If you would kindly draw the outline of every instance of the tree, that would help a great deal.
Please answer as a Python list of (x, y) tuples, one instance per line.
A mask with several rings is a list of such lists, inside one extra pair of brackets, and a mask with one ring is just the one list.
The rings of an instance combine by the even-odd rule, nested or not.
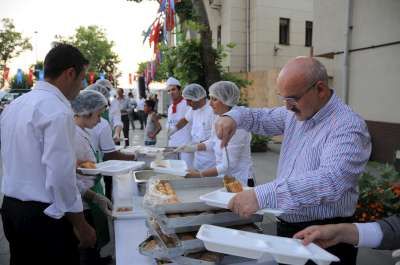
[(21, 33), (16, 31), (15, 27), (12, 20), (4, 17), (1, 21), (3, 25), (0, 31), (0, 73), (1, 71), (0, 80), (1, 80), (0, 84), (2, 88), (4, 86), (3, 73), (4, 68), (9, 60), (18, 56), (25, 50), (32, 50), (32, 46), (30, 43), (28, 38), (24, 38)]
[[(189, 28), (193, 28), (193, 21), (198, 32), (199, 30), (201, 44), (200, 57), (200, 61), (202, 65), (200, 75), (204, 76), (205, 87), (208, 87), (215, 82), (221, 80), (220, 72), (216, 63), (217, 59), (217, 51), (212, 46), (212, 34), (209, 23), (207, 12), (203, 0), (182, 0), (175, 4), (175, 9), (178, 16), (181, 27), (181, 34), (185, 36), (185, 31)], [(127, 0), (140, 3), (144, 0)]]
[(88, 72), (92, 71), (97, 74), (103, 72), (109, 77), (111, 76), (114, 83), (121, 74), (118, 70), (117, 65), (120, 61), (120, 60), (117, 54), (112, 51), (115, 42), (107, 40), (105, 30), (95, 25), (91, 26), (85, 27), (82, 26), (76, 29), (75, 34), (69, 37), (57, 36), (56, 37), (57, 42), (68, 43), (77, 47), (90, 62)]

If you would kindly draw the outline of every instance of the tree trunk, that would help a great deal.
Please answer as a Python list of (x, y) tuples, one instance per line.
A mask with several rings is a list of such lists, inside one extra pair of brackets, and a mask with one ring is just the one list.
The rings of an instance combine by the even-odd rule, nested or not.
[(212, 46), (212, 31), (211, 33), (207, 12), (203, 0), (192, 0), (193, 7), (197, 14), (198, 18), (198, 22), (202, 25), (202, 29), (200, 31), (200, 38), (202, 46), (202, 62), (204, 71), (204, 75), (206, 84), (206, 90), (208, 91), (209, 86), (214, 83), (220, 80), (220, 74), (218, 69), (216, 65), (216, 53)]

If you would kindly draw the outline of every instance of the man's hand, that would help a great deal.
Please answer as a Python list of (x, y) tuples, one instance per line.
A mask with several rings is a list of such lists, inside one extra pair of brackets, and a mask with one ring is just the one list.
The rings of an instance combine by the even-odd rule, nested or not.
[(295, 234), (293, 237), (298, 239), (302, 239), (303, 244), (306, 245), (313, 242), (323, 248), (327, 248), (335, 245), (339, 243), (346, 243), (354, 245), (358, 244), (358, 232), (357, 227), (353, 224), (335, 224), (316, 226), (310, 226)]
[(111, 201), (106, 197), (100, 194), (96, 193), (95, 193), (92, 199), (92, 202), (98, 205), (98, 206), (102, 211), (105, 214), (109, 216), (112, 216), (112, 212), (113, 206)]
[(184, 145), (180, 146), (174, 150), (174, 152), (178, 152), (193, 153), (197, 151), (197, 146), (196, 144), (192, 145), (188, 144), (189, 145)]
[(215, 130), (218, 138), (221, 139), (221, 146), (222, 148), (226, 146), (230, 140), (233, 135), (235, 134), (236, 130), (236, 123), (231, 117), (227, 116), (221, 116), (215, 124)]
[(155, 134), (150, 132), (146, 135), (151, 139), (155, 139)]
[(86, 222), (85, 222), (80, 225), (76, 227), (74, 227), (74, 230), (75, 234), (80, 242), (79, 244), (79, 248), (92, 248), (95, 246), (96, 240), (96, 233), (94, 229)]
[(228, 208), (233, 212), (241, 216), (242, 217), (248, 218), (253, 214), (259, 210), (259, 207), (257, 198), (254, 190), (252, 188), (251, 190), (247, 190), (239, 193), (233, 197), (230, 201), (228, 205)]

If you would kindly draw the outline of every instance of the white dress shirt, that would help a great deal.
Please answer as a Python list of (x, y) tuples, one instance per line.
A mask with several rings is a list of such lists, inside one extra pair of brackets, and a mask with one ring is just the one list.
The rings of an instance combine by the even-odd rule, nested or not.
[(104, 154), (105, 153), (115, 152), (115, 144), (113, 140), (111, 127), (108, 121), (103, 118), (101, 118), (100, 123), (98, 123), (95, 127), (91, 129), (87, 129), (91, 136), (91, 141), (95, 150), (100, 152)]
[[(172, 104), (169, 106), (168, 111), (168, 117), (167, 126), (166, 124), (167, 129), (174, 128), (179, 121), (183, 118), (185, 118), (185, 114), (189, 111), (190, 111), (191, 107), (187, 105), (187, 101), (183, 99), (177, 104), (175, 113), (172, 112), (173, 107)], [(169, 137), (168, 146), (174, 147), (178, 147), (182, 145), (191, 143), (191, 123), (189, 123)]]
[[(202, 143), (210, 139), (212, 134), (212, 130), (215, 118), (216, 117), (211, 107), (208, 102), (201, 108), (196, 110), (191, 110), (186, 113), (185, 118), (187, 121), (191, 122), (192, 126), (191, 133), (192, 138), (192, 142), (196, 144), (198, 143)], [(213, 149), (203, 151), (199, 151), (195, 152), (194, 164), (194, 168), (199, 171), (215, 167), (216, 163), (215, 155)]]
[(146, 99), (142, 98), (138, 100), (137, 103), (137, 110), (139, 111), (143, 111), (144, 109), (145, 100)]
[(51, 204), (44, 210), (45, 214), (53, 218), (62, 218), (66, 212), (82, 212), (82, 200), (76, 182), (76, 159), (74, 147), (75, 127), (73, 116), (69, 101), (65, 97), (55, 86), (43, 81), (38, 81), (32, 91), (14, 100), (3, 112), (1, 118), (1, 149), (4, 173), (2, 187), (4, 195), (24, 201), (37, 201)]

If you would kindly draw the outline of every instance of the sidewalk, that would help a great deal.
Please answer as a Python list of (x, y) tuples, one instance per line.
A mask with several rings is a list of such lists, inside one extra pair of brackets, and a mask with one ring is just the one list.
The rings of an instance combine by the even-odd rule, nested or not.
[[(280, 144), (271, 144), (269, 152), (263, 153), (253, 153), (252, 155), (257, 185), (273, 180), (275, 177), (279, 156)], [(382, 251), (367, 249), (360, 249), (358, 255), (357, 265), (377, 265), (375, 264), (385, 265), (394, 264), (394, 260), (391, 257), (391, 252), (387, 251)], [(9, 264), (9, 255), (8, 242), (6, 241), (2, 227), (2, 223), (0, 218), (0, 265), (4, 265)], [(133, 139), (130, 145), (143, 145), (143, 130), (130, 130), (130, 139)], [(275, 225), (272, 218), (268, 218), (264, 222), (263, 227), (265, 232), (271, 234), (275, 234)], [(167, 141), (166, 136), (166, 129), (162, 130), (157, 139), (157, 146), (161, 147), (166, 146)], [(0, 187), (1, 185), (2, 168), (0, 162)], [(162, 125), (164, 129), (165, 119), (162, 119)], [(3, 200), (0, 196), (0, 202)], [(139, 126), (135, 127), (139, 129)]]

